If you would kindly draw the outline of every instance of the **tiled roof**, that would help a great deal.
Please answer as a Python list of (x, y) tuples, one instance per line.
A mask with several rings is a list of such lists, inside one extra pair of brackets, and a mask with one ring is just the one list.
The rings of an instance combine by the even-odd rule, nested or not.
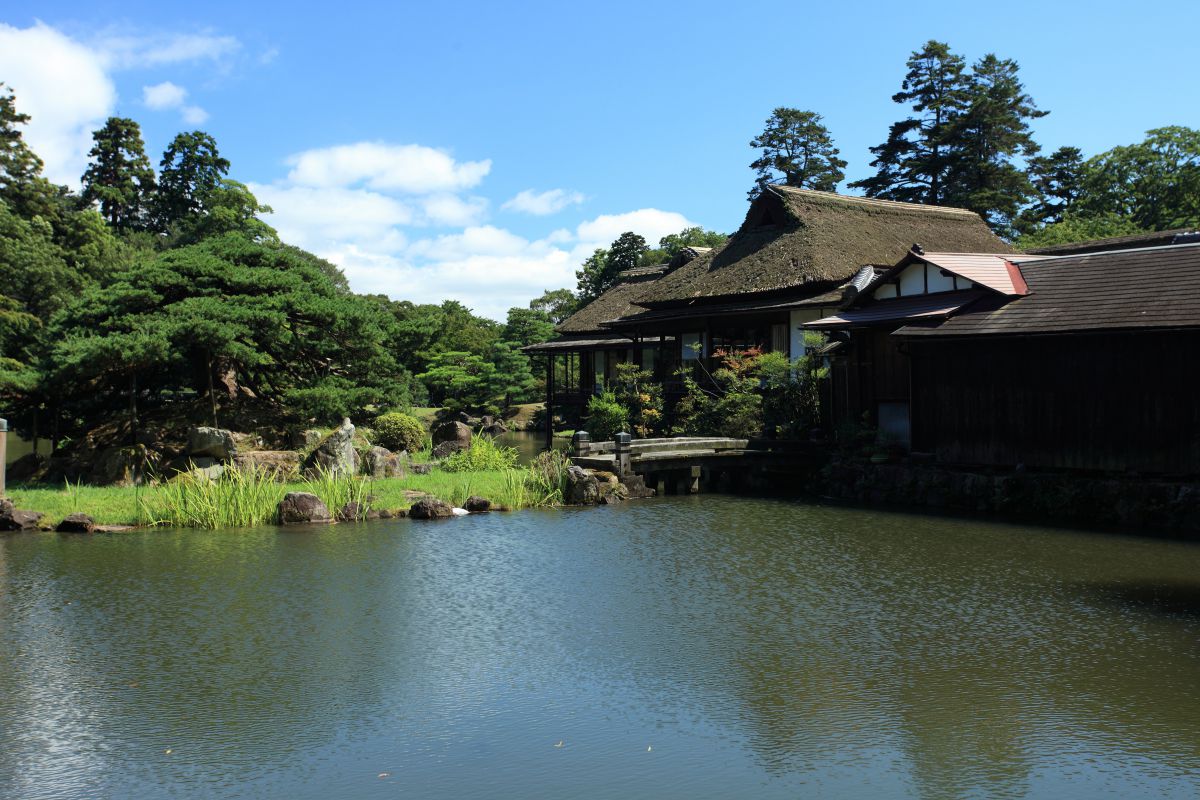
[(984, 297), (985, 293), (979, 290), (968, 290), (880, 300), (863, 307), (840, 311), (836, 314), (805, 324), (801, 327), (816, 329), (831, 330), (870, 326), (887, 323), (897, 323), (912, 320), (931, 320), (947, 316)]
[(979, 304), (933, 328), (904, 328), (896, 333), (917, 336), (963, 336), (1056, 333), (1130, 329), (1200, 328), (1200, 243), (1035, 259), (1013, 255), (1012, 260), (1020, 266), (1031, 293), (1005, 302), (999, 299)]

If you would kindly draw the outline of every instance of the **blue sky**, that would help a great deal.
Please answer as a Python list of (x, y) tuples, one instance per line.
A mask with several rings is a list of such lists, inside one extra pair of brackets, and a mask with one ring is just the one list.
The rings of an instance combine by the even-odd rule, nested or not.
[(45, 0), (0, 6), (0, 80), (16, 88), (19, 105), (35, 117), (28, 134), (55, 179), (77, 183), (93, 129), (112, 113), (139, 120), (154, 161), (176, 131), (209, 130), (233, 165), (230, 176), (247, 183), (277, 212), (270, 220), (285, 238), (342, 264), (355, 288), (423, 302), (453, 297), (494, 318), (548, 288), (574, 284), (573, 271), (586, 254), (632, 228), (652, 241), (689, 223), (731, 232), (742, 220), (754, 153), (747, 146), (773, 108), (784, 104), (823, 113), (854, 179), (870, 173), (868, 149), (905, 110), (891, 102), (909, 53), (930, 38), (942, 39), (971, 61), (990, 51), (1019, 61), (1028, 91), (1049, 115), (1034, 124), (1044, 150), (1073, 143), (1089, 154), (1141, 139), (1145, 130), (1172, 123), (1200, 127), (1196, 32), (1200, 8), (1195, 2), (965, 3), (456, 3), (182, 3)]

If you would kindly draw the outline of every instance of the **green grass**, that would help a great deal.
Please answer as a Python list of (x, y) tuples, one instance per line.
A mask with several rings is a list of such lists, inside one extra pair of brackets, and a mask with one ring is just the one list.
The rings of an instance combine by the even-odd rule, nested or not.
[(516, 509), (561, 503), (561, 495), (548, 490), (526, 469), (449, 473), (437, 469), (427, 475), (410, 474), (404, 478), (339, 480), (330, 478), (281, 484), (230, 473), (230, 477), (216, 482), (178, 480), (155, 486), (135, 487), (66, 486), (59, 488), (36, 486), (13, 486), (7, 494), (17, 507), (45, 513), (44, 522), (53, 525), (72, 512), (84, 512), (101, 524), (126, 525), (170, 524), (176, 526), (210, 528), (238, 527), (273, 523), (277, 503), (288, 491), (306, 491), (319, 495), (334, 514), (350, 498), (377, 510), (407, 509), (413, 502), (411, 492), (421, 492), (460, 507), (471, 494), (485, 497), (496, 505)]

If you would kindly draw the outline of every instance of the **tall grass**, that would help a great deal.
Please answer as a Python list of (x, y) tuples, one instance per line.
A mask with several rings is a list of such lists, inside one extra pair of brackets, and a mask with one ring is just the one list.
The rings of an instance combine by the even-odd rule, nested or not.
[(316, 495), (334, 515), (347, 504), (353, 502), (358, 504), (358, 518), (363, 518), (370, 506), (370, 479), (360, 476), (334, 473), (322, 468), (309, 480), (299, 484), (285, 484), (278, 482), (273, 471), (257, 468), (227, 470), (215, 481), (193, 473), (185, 473), (157, 488), (150, 502), (144, 504), (145, 517), (154, 524), (209, 529), (255, 526), (276, 523), (278, 516), (278, 505), (288, 491), (305, 491)]
[(186, 473), (160, 486), (150, 502), (145, 507), (146, 514), (155, 524), (208, 529), (255, 526), (273, 523), (277, 520), (277, 506), (289, 488), (277, 481), (271, 473), (263, 469), (228, 469), (216, 481), (191, 473)]
[(515, 448), (506, 447), (499, 444), (490, 436), (482, 434), (473, 434), (470, 448), (453, 453), (442, 462), (441, 468), (449, 472), (470, 472), (492, 470), (504, 470), (513, 468), (517, 463), (519, 455)]

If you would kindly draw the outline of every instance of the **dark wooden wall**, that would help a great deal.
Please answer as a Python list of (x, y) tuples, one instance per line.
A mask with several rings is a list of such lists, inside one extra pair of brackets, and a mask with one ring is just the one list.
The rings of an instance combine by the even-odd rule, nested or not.
[(865, 412), (871, 425), (877, 423), (877, 411), (879, 402), (907, 402), (909, 398), (909, 359), (900, 340), (890, 335), (890, 330), (865, 329), (853, 331), (851, 338), (851, 345), (845, 356), (835, 358), (831, 369), (830, 384), (826, 397), (832, 408), (827, 409), (826, 415), (835, 425), (861, 423)]
[(964, 464), (1001, 465), (1174, 474), (1200, 474), (1200, 380), (1197, 375), (1200, 358), (1200, 333), (1167, 332), (982, 339), (951, 342), (911, 341), (913, 450), (933, 452), (941, 462)]

